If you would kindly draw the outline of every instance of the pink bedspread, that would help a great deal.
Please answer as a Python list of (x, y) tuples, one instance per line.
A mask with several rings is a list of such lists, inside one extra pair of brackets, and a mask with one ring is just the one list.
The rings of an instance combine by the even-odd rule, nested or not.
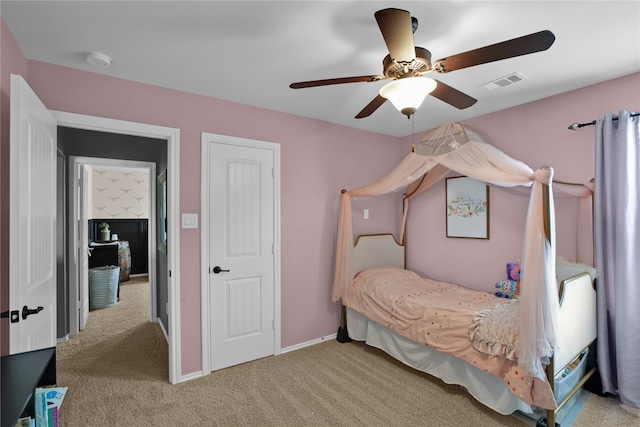
[(422, 278), (413, 272), (395, 267), (382, 267), (365, 270), (359, 274), (353, 283), (349, 294), (343, 303), (366, 317), (406, 338), (459, 358), (484, 371), (503, 379), (512, 393), (526, 403), (548, 409), (555, 409), (556, 405), (551, 388), (547, 381), (525, 375), (523, 370), (514, 362), (504, 358), (483, 353), (473, 347), (469, 338), (469, 328), (473, 321), (474, 313), (492, 308), (499, 304), (510, 301), (497, 298), (491, 293), (475, 291), (451, 284)]

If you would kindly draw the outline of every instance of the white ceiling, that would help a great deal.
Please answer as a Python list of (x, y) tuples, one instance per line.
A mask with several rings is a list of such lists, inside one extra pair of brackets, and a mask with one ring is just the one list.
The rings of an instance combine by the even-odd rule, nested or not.
[[(356, 83), (294, 90), (287, 87), (292, 82), (339, 77), (382, 74), (382, 60), (388, 52), (374, 17), (375, 11), (389, 7), (406, 9), (420, 21), (414, 36), (415, 45), (431, 50), (434, 60), (546, 29), (555, 33), (556, 41), (547, 51), (438, 75), (437, 79), (479, 100), (475, 105), (460, 111), (430, 96), (415, 114), (415, 132), (421, 132), (450, 120), (460, 121), (640, 71), (640, 1), (237, 1), (9, 1), (1, 0), (0, 13), (28, 59), (41, 61), (317, 119), (394, 136), (405, 136), (412, 133), (412, 123), (388, 102), (366, 119), (354, 119), (355, 115), (377, 95), (377, 91), (386, 82)], [(524, 74), (529, 79), (495, 90), (484, 89), (479, 86), (514, 72)], [(112, 58), (111, 66), (103, 70), (86, 63), (85, 53), (98, 50)]]

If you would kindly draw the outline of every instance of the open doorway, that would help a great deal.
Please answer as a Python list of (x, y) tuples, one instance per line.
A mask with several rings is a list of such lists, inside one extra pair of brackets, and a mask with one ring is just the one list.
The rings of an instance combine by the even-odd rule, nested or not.
[[(92, 261), (100, 258), (99, 253), (123, 254), (126, 249), (126, 258), (110, 263), (119, 264), (125, 261), (126, 269), (121, 265), (120, 282), (125, 283), (131, 274), (148, 276), (149, 311), (148, 318), (151, 322), (158, 322), (167, 338), (167, 281), (166, 268), (158, 268), (166, 265), (166, 254), (158, 253), (156, 241), (156, 166), (167, 162), (149, 162), (93, 157), (80, 157), (73, 155), (69, 157), (69, 169), (70, 219), (79, 226), (70, 230), (68, 239), (73, 247), (70, 254), (77, 254), (77, 265), (71, 271), (77, 284), (77, 307), (72, 304), (69, 312), (70, 336), (74, 335), (85, 326), (89, 313), (88, 270)], [(106, 138), (114, 148), (125, 143), (133, 147), (132, 152), (145, 148), (145, 141), (135, 137), (112, 134), (99, 135), (92, 131), (59, 128), (58, 140), (70, 152), (79, 152), (74, 146), (88, 139), (94, 141)], [(97, 234), (99, 224), (110, 224), (110, 235), (106, 238), (108, 243)]]
[[(167, 192), (167, 221), (166, 226), (169, 250), (165, 251), (164, 259), (160, 258), (156, 249), (155, 198), (152, 204), (149, 226), (149, 258), (155, 262), (155, 266), (150, 262), (150, 281), (154, 282), (150, 317), (155, 321), (160, 322), (167, 338), (169, 350), (169, 380), (172, 384), (180, 381), (179, 316), (179, 288), (178, 284), (179, 246), (178, 223), (179, 201), (176, 195), (179, 160), (179, 131), (176, 129), (53, 111), (59, 125), (58, 138), (66, 157), (75, 156), (74, 163), (67, 162), (71, 182), (77, 182), (72, 177), (77, 171), (78, 165), (96, 165), (95, 158), (101, 159), (102, 165), (122, 165), (126, 162), (151, 163), (156, 167), (149, 175), (150, 186), (149, 190), (155, 196), (155, 177), (163, 170), (169, 171), (166, 188)], [(69, 303), (70, 307), (69, 314), (69, 336), (73, 336), (79, 325), (76, 320), (79, 307), (78, 293), (78, 280), (72, 280), (73, 273), (78, 270), (78, 262), (81, 257), (78, 251), (78, 223), (72, 218), (77, 217), (77, 201), (72, 191), (75, 185), (71, 184), (68, 191), (70, 200), (69, 217), (68, 249), (69, 267)], [(67, 144), (67, 137), (72, 134), (81, 135), (80, 142), (73, 144)]]

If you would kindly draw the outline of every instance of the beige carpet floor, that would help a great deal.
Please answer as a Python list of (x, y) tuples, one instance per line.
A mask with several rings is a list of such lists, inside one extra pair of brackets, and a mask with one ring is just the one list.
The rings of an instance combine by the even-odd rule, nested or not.
[[(86, 329), (76, 337), (57, 346), (58, 386), (69, 388), (59, 414), (62, 427), (89, 426), (527, 426), (524, 422), (512, 416), (502, 416), (486, 408), (458, 388), (404, 366), (382, 352), (359, 343), (340, 344), (333, 340), (278, 356), (270, 357), (215, 372), (210, 375), (175, 385), (168, 383), (168, 352), (165, 338), (159, 326), (148, 321), (148, 283), (136, 278), (122, 284), (121, 299), (115, 307), (91, 311)], [(574, 426), (640, 426), (640, 410), (621, 405), (618, 399), (590, 395), (586, 405)]]

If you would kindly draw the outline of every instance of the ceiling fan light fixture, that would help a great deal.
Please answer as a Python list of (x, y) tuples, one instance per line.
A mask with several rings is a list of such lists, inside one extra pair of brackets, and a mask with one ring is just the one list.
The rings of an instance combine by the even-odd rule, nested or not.
[(421, 77), (409, 77), (395, 80), (382, 87), (379, 91), (380, 96), (385, 98), (392, 102), (396, 109), (409, 118), (421, 105), (426, 97), (436, 88), (437, 82), (433, 79)]

